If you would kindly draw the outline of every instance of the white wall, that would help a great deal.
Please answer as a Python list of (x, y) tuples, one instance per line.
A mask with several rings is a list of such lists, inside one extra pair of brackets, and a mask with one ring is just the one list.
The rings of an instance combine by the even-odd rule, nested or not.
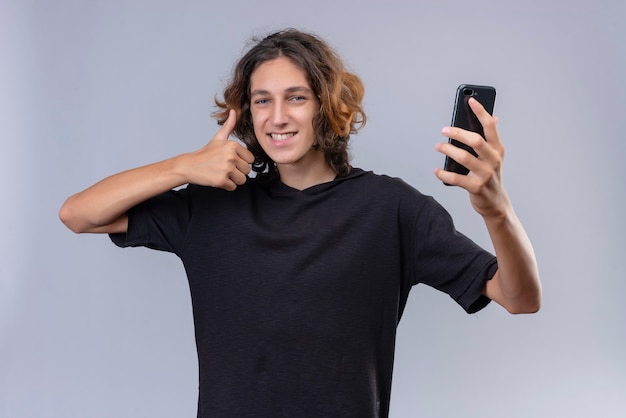
[(289, 26), (315, 31), (336, 47), (365, 82), (368, 125), (353, 141), (354, 165), (400, 177), (447, 206), (461, 230), (489, 248), (487, 232), (462, 191), (442, 186), (431, 173), (443, 160), (434, 150), (441, 127), (449, 123), (454, 91), (458, 83), (490, 83), (498, 88), (496, 111), (507, 150), (505, 173), (509, 192), (535, 246), (544, 284), (544, 308), (534, 316), (510, 316), (495, 305), (474, 316), (466, 316), (449, 298), (423, 286), (414, 289), (399, 331), (391, 417), (619, 417), (626, 408), (625, 276), (623, 271), (625, 122), (626, 10), (623, 1), (499, 1), (319, 0), (305, 4), (284, 0), (222, 2), (93, 0), (87, 1), (1, 0), (0, 5), (0, 178), (4, 195), (1, 206), (0, 321), (0, 417), (195, 417), (197, 374), (189, 295), (184, 272), (176, 256), (142, 249), (117, 250), (104, 236), (74, 236), (57, 220), (57, 210), (67, 196), (112, 173), (199, 148), (217, 129), (210, 116), (213, 96), (220, 93), (232, 67), (251, 35)]

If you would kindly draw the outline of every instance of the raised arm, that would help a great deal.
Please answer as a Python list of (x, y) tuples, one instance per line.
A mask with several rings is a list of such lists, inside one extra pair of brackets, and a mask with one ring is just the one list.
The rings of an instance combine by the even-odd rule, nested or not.
[(471, 203), (475, 210), (483, 217), (495, 250), (498, 263), (498, 270), (492, 280), (486, 283), (484, 294), (504, 307), (511, 313), (533, 313), (540, 309), (541, 301), (541, 287), (535, 255), (530, 241), (521, 223), (517, 217), (504, 186), (502, 176), (504, 149), (497, 130), (497, 118), (493, 117), (474, 99), (469, 99), (469, 105), (484, 127), (485, 139), (475, 133), (456, 128), (445, 127), (442, 132), (445, 136), (455, 139), (472, 147), (479, 156), (475, 157), (466, 151), (447, 143), (436, 144), (438, 151), (449, 156), (469, 169), (470, 173), (465, 176), (439, 169), (434, 173), (441, 181), (464, 188), (469, 192)]
[(197, 151), (184, 154), (159, 162), (122, 172), (106, 178), (83, 191), (69, 197), (59, 211), (60, 220), (71, 230), (78, 233), (112, 233), (125, 232), (128, 224), (127, 211), (136, 205), (154, 196), (181, 185), (189, 183), (217, 187), (232, 191), (245, 182), (250, 171), (250, 165), (254, 160), (254, 156), (244, 147), (236, 142), (227, 140), (236, 122), (235, 112), (231, 110), (229, 117), (209, 143)]

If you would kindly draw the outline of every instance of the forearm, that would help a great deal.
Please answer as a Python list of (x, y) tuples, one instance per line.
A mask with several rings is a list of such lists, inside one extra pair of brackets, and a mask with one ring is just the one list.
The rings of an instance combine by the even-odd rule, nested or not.
[(498, 262), (498, 271), (493, 279), (486, 285), (485, 294), (503, 306), (511, 313), (530, 313), (535, 312), (539, 309), (541, 302), (541, 287), (536, 259), (532, 245), (521, 223), (512, 208), (509, 204), (503, 216), (484, 218), (493, 244)]
[(68, 198), (59, 211), (59, 216), (63, 223), (74, 232), (121, 232), (125, 230), (126, 224), (123, 218), (129, 209), (142, 202), (161, 193), (186, 183), (185, 177), (180, 170), (179, 157), (174, 158), (123, 172), (106, 178), (85, 190)]
[(178, 186), (188, 183), (220, 188), (231, 191), (245, 183), (255, 156), (238, 142), (228, 140), (236, 122), (236, 112), (230, 109), (229, 117), (209, 143), (195, 152), (187, 153), (153, 164), (123, 172), (107, 178), (87, 189), (68, 198), (59, 212), (59, 216), (65, 225), (75, 232), (94, 232), (99, 233), (124, 232), (127, 227), (127, 211), (141, 202)]

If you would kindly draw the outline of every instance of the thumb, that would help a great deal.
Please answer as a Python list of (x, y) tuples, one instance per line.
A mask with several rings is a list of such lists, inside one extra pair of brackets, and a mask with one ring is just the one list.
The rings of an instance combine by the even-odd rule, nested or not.
[(229, 109), (229, 115), (225, 122), (224, 122), (222, 126), (214, 137), (215, 140), (228, 140), (230, 135), (234, 129), (237, 121), (236, 113), (234, 109)]

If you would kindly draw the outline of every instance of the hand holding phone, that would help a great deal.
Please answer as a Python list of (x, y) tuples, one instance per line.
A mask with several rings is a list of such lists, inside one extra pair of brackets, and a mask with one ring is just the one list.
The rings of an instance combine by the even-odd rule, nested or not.
[[(472, 97), (479, 101), (491, 116), (494, 110), (496, 91), (494, 87), (477, 85), (463, 84), (457, 88), (456, 96), (451, 126), (460, 128), (477, 133), (483, 137), (485, 137), (482, 125), (471, 109), (468, 102)], [(444, 167), (445, 170), (465, 175), (469, 173), (468, 169), (450, 157), (446, 156)], [(475, 156), (477, 156), (476, 152), (469, 146), (453, 139), (449, 139), (449, 143), (465, 150)]]

